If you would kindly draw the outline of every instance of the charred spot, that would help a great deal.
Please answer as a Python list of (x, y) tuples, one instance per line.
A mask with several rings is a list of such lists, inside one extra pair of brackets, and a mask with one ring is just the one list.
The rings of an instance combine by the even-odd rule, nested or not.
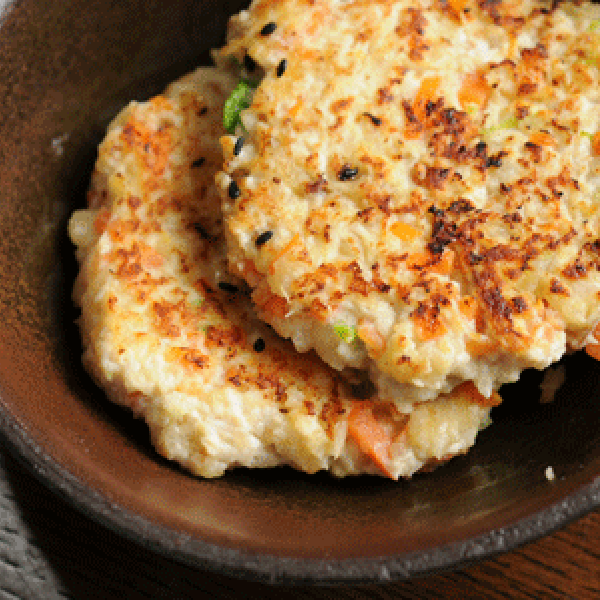
[(407, 122), (414, 124), (419, 122), (415, 114), (412, 106), (407, 100), (403, 100), (402, 104)]
[(388, 88), (380, 88), (378, 91), (378, 104), (383, 104), (392, 102), (394, 98), (393, 94), (392, 94)]
[(473, 252), (469, 252), (467, 256), (467, 261), (468, 259), (470, 265), (476, 265), (480, 263), (483, 259), (484, 258), (480, 255)]
[(595, 241), (586, 243), (584, 246), (585, 249), (591, 252), (595, 253), (600, 254), (600, 239), (596, 239)]
[(486, 159), (485, 164), (486, 168), (495, 167), (500, 167), (502, 164), (502, 158), (508, 154), (506, 151), (500, 151), (495, 155), (491, 156)]
[(524, 298), (520, 297), (514, 297), (511, 302), (512, 304), (513, 309), (515, 313), (519, 314), (526, 311), (528, 307), (526, 302)]
[(209, 326), (206, 331), (206, 340), (207, 346), (230, 347), (239, 345), (243, 342), (245, 337), (242, 329), (238, 327), (234, 326), (229, 329), (215, 326)]
[(501, 317), (507, 320), (510, 320), (513, 311), (511, 305), (503, 296), (499, 287), (494, 287), (491, 289), (486, 289), (481, 292), (481, 298), (493, 315)]
[(554, 294), (562, 295), (567, 296), (569, 295), (567, 289), (563, 286), (561, 282), (555, 278), (553, 278), (550, 285), (550, 292)]
[(459, 199), (452, 202), (446, 211), (456, 214), (466, 213), (471, 211), (475, 209), (475, 206), (467, 199), (463, 198), (459, 198)]
[(532, 156), (532, 160), (536, 163), (540, 163), (542, 156), (542, 147), (532, 142), (528, 141), (529, 142), (525, 142), (524, 147), (530, 152)]
[(483, 141), (481, 141), (476, 144), (475, 149), (476, 156), (479, 158), (486, 158), (487, 154), (487, 144)]
[(570, 279), (577, 279), (585, 276), (587, 272), (585, 265), (577, 258), (573, 264), (567, 266), (562, 272), (564, 276)]
[(450, 174), (450, 168), (438, 167), (420, 164), (416, 164), (413, 170), (413, 179), (417, 184), (429, 189), (443, 189), (444, 186)]
[(322, 191), (326, 191), (327, 187), (327, 181), (323, 175), (324, 174), (319, 174), (316, 180), (312, 182), (305, 184), (305, 188), (308, 193), (317, 193)]
[(499, 244), (487, 250), (483, 253), (486, 260), (494, 262), (499, 261), (513, 261), (520, 260), (523, 256), (522, 251), (503, 244)]
[(518, 120), (522, 120), (528, 116), (529, 114), (529, 108), (525, 106), (520, 105), (516, 107), (516, 116)]
[(436, 209), (433, 205), (427, 210), (434, 215), (434, 219), (432, 229), (432, 240), (426, 247), (434, 254), (441, 254), (446, 246), (452, 242), (457, 238), (457, 225), (453, 222), (449, 222), (444, 219), (445, 212), (438, 209)]
[(512, 213), (508, 213), (504, 215), (503, 216), (503, 221), (507, 223), (518, 223), (522, 222), (523, 219), (520, 213), (516, 212)]
[(455, 109), (451, 108), (448, 108), (443, 111), (443, 118), (448, 125), (453, 125), (457, 123), (456, 113)]
[(198, 350), (191, 349), (184, 355), (184, 359), (199, 368), (203, 368), (209, 364), (209, 356), (201, 354)]
[(500, 185), (500, 189), (501, 193), (506, 194), (511, 192), (512, 188), (512, 187), (506, 184), (502, 183)]
[(548, 57), (547, 49), (543, 44), (539, 43), (533, 48), (525, 48), (521, 49), (521, 55), (524, 60), (531, 60), (544, 59)]
[(531, 94), (537, 90), (537, 84), (532, 82), (524, 82), (518, 86), (518, 95), (526, 95)]
[(205, 159), (204, 157), (200, 157), (191, 163), (192, 168), (196, 168), (200, 167), (205, 163)]

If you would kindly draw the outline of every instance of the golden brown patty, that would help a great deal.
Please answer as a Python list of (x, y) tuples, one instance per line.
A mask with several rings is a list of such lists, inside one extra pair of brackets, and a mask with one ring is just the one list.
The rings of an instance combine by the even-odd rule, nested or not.
[(470, 387), (425, 406), (406, 406), (402, 413), (390, 399), (355, 400), (334, 372), (313, 355), (300, 355), (254, 316), (244, 286), (227, 272), (218, 192), (212, 179), (222, 160), (218, 141), (224, 100), (236, 83), (231, 74), (213, 69), (201, 69), (169, 87), (165, 94), (142, 104), (132, 103), (117, 116), (100, 146), (88, 199), (89, 207), (74, 214), (68, 228), (82, 266), (73, 295), (82, 312), (79, 324), (85, 349), (84, 364), (113, 400), (130, 408), (147, 422), (158, 451), (204, 477), (218, 476), (232, 466), (263, 467), (286, 464), (308, 472), (329, 468), (334, 474), (378, 473), (397, 479), (469, 449), (490, 408)]
[[(516, 380), (524, 367), (542, 368), (559, 359), (569, 347), (581, 348), (599, 319), (600, 270), (599, 207), (600, 158), (599, 6), (543, 1), (335, 1), (303, 2), (258, 0), (230, 22), (228, 43), (218, 56), (221, 62), (249, 55), (263, 78), (236, 134), (222, 140), (227, 164), (217, 179), (222, 191), (230, 269), (250, 283), (260, 316), (303, 351), (313, 348), (331, 365), (369, 370), (379, 388), (417, 401), (432, 398), (463, 381), (472, 380), (486, 397), (503, 382)], [(234, 156), (234, 142), (243, 133), (244, 151)], [(268, 243), (256, 243), (267, 231)]]

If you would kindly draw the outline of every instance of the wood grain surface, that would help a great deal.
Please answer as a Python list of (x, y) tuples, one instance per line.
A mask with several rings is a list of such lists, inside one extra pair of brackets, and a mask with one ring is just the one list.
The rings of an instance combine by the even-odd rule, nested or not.
[(594, 512), (550, 536), (511, 552), (458, 571), (434, 575), (411, 581), (381, 585), (330, 587), (281, 587), (241, 581), (213, 573), (194, 570), (174, 563), (122, 538), (85, 517), (52, 493), (25, 471), (9, 456), (0, 454), (0, 600), (102, 599), (106, 598), (149, 599), (280, 599), (323, 600), (328, 599), (373, 600), (451, 598), (559, 598), (600, 599), (600, 512)]

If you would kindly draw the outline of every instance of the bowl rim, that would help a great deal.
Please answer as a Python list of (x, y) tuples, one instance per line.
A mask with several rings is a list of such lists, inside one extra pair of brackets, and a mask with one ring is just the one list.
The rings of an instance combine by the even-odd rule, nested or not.
[(110, 500), (77, 477), (53, 458), (27, 433), (26, 428), (13, 417), (0, 396), (0, 447), (7, 449), (16, 461), (50, 490), (84, 515), (127, 539), (178, 563), (194, 568), (207, 570), (224, 575), (255, 582), (293, 585), (322, 584), (358, 584), (400, 581), (440, 571), (462, 568), (477, 561), (510, 551), (551, 533), (600, 506), (600, 475), (557, 502), (529, 516), (500, 528), (463, 540), (418, 551), (374, 558), (321, 559), (250, 553), (241, 548), (224, 547), (193, 537), (186, 533), (149, 520)]

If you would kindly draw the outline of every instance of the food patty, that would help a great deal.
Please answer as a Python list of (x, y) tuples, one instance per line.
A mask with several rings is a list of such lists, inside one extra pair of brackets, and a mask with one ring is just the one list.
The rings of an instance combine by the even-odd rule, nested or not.
[(599, 206), (600, 160), (600, 6), (587, 3), (576, 4), (536, 0), (319, 1), (315, 2), (255, 0), (249, 9), (231, 20), (227, 44), (217, 58), (223, 63), (234, 60), (260, 82), (234, 133), (222, 140), (227, 162), (217, 180), (222, 192), (230, 270), (248, 281), (261, 317), (302, 351), (313, 348), (335, 369), (367, 369), (380, 390), (418, 401), (430, 399), (464, 381), (472, 381), (485, 396), (529, 367), (543, 368), (592, 340), (591, 332), (600, 318)]
[(88, 207), (73, 214), (68, 227), (81, 266), (73, 296), (81, 311), (79, 322), (84, 348), (83, 363), (113, 401), (128, 407), (148, 424), (153, 442), (162, 455), (205, 477), (220, 476), (229, 466), (264, 467), (286, 464), (310, 473), (326, 468), (338, 476), (362, 473), (382, 474), (395, 479), (433, 466), (467, 450), (488, 418), (491, 404), (470, 385), (426, 405), (415, 406), (379, 395), (365, 401), (354, 397), (345, 382), (313, 354), (299, 354), (254, 315), (246, 286), (227, 272), (219, 195), (213, 176), (223, 162), (219, 142), (223, 104), (237, 81), (230, 73), (206, 67), (170, 86), (164, 94), (144, 103), (132, 103), (114, 119), (101, 145), (88, 196)]

